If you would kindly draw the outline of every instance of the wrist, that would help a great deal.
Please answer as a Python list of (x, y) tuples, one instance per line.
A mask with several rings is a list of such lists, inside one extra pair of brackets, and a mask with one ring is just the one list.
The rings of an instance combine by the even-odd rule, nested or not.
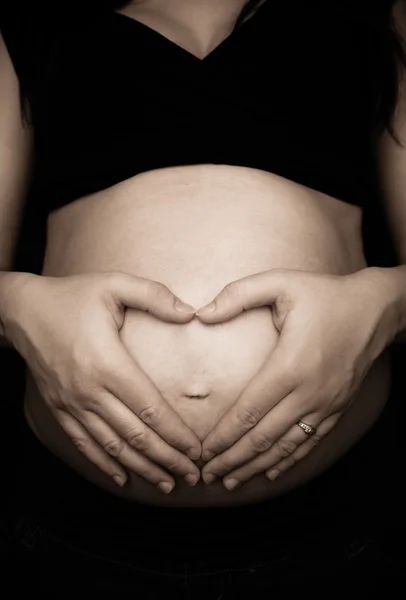
[(385, 308), (391, 316), (391, 322), (393, 325), (393, 332), (388, 343), (396, 341), (406, 341), (406, 265), (389, 268), (373, 267), (368, 268), (372, 277), (371, 279), (376, 285), (377, 292), (383, 299)]
[(8, 340), (7, 331), (7, 325), (10, 320), (14, 319), (14, 310), (16, 306), (19, 292), (27, 282), (39, 276), (30, 273), (22, 272), (12, 272), (0, 271), (0, 336)]

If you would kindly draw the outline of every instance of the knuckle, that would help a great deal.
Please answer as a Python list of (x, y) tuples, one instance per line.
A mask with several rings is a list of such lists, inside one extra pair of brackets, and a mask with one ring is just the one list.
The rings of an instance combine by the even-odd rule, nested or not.
[(221, 432), (216, 435), (215, 448), (213, 448), (214, 451), (216, 455), (216, 461), (218, 456), (222, 453), (227, 451), (230, 447), (231, 446), (230, 441), (227, 436), (224, 432)]
[(281, 370), (280, 376), (292, 389), (302, 382), (305, 376), (304, 374), (304, 370), (301, 364), (300, 358), (293, 352), (288, 356), (284, 356), (284, 364)]
[(217, 465), (215, 469), (213, 469), (213, 473), (217, 473), (217, 471), (220, 473), (226, 473), (232, 470), (234, 467), (230, 458), (226, 456), (219, 458), (218, 461)]
[(106, 452), (106, 453), (115, 458), (120, 457), (124, 449), (125, 445), (124, 441), (117, 438), (116, 439), (112, 439), (103, 444), (103, 448)]
[(153, 465), (142, 465), (144, 466), (139, 466), (138, 465), (136, 469), (134, 469), (137, 474), (138, 475), (142, 478), (153, 483), (159, 480), (159, 477), (152, 466)]
[(76, 417), (80, 410), (77, 402), (75, 402), (76, 396), (71, 393), (63, 393), (59, 394), (53, 394), (47, 398), (47, 405), (52, 409), (50, 410), (56, 409), (73, 416)]
[(146, 293), (147, 299), (158, 303), (167, 300), (172, 297), (172, 295), (167, 287), (163, 284), (159, 282), (153, 281), (155, 282), (149, 282)]
[(116, 365), (114, 361), (114, 354), (110, 352), (106, 352), (106, 348), (95, 344), (87, 348), (87, 357), (82, 359), (80, 363), (80, 369), (78, 367), (76, 376), (79, 382), (82, 382), (82, 386), (96, 385), (100, 383), (104, 376), (113, 375), (116, 371)]
[(82, 373), (75, 370), (72, 372), (70, 384), (69, 386), (71, 394), (75, 396), (81, 396), (85, 394), (85, 390), (86, 386)]
[(81, 407), (86, 409), (89, 412), (99, 414), (100, 408), (100, 401), (98, 398), (91, 394), (86, 395), (82, 394), (82, 398)]
[(148, 441), (148, 435), (147, 431), (143, 430), (139, 430), (133, 429), (126, 433), (126, 439), (130, 446), (138, 450), (143, 451), (147, 450), (148, 446), (149, 446)]
[(53, 409), (59, 409), (68, 412), (70, 411), (68, 409), (70, 404), (69, 396), (63, 393), (59, 393), (53, 389), (47, 389), (43, 386), (38, 385), (38, 388), (42, 397), (48, 408)]
[(171, 471), (176, 471), (180, 470), (180, 464), (179, 459), (178, 457), (174, 457), (167, 461), (166, 464), (167, 468)]
[(322, 438), (321, 437), (319, 434), (315, 434), (311, 436), (310, 435), (310, 440), (314, 446), (317, 446), (320, 442)]
[(99, 274), (100, 276), (98, 279), (101, 284), (101, 287), (108, 292), (113, 291), (121, 284), (123, 279), (124, 273), (119, 271), (113, 270), (115, 271), (109, 271)]
[(169, 433), (171, 433), (170, 438), (168, 435), (165, 439), (168, 444), (174, 448), (180, 449), (180, 450), (184, 449), (185, 443), (184, 445), (183, 441), (180, 436), (172, 432)]
[(251, 444), (255, 452), (260, 453), (267, 451), (271, 447), (272, 443), (265, 434), (258, 432), (254, 432), (251, 437)]
[(115, 366), (113, 362), (111, 353), (106, 354), (105, 349), (99, 348), (93, 348), (92, 351), (92, 357), (89, 361), (86, 370), (86, 372), (81, 374), (82, 381), (85, 377), (89, 380), (95, 379), (99, 379), (100, 375), (114, 373), (115, 369)]
[(159, 412), (157, 408), (153, 406), (149, 406), (145, 408), (139, 413), (139, 415), (140, 419), (150, 427), (156, 427), (160, 420), (159, 416)]
[(89, 448), (89, 440), (84, 437), (80, 437), (74, 436), (76, 437), (71, 438), (74, 445), (81, 453), (86, 454)]
[(294, 466), (298, 461), (299, 460), (292, 455), (287, 458), (284, 459), (283, 466), (283, 470), (286, 470)]
[(96, 387), (95, 383), (100, 366), (95, 367), (93, 361), (90, 363), (88, 358), (83, 360), (80, 367), (73, 369), (70, 376), (69, 387), (70, 395), (81, 398), (90, 396), (94, 391)]
[(85, 411), (89, 413), (94, 413), (98, 414), (100, 410), (101, 403), (101, 399), (95, 391), (88, 388), (84, 388), (80, 393), (70, 394), (69, 404), (71, 411), (75, 410), (77, 414), (81, 414)]
[(260, 411), (253, 407), (245, 408), (240, 410), (237, 414), (237, 419), (242, 426), (243, 430), (248, 429), (254, 426), (258, 423), (261, 418)]
[(277, 384), (281, 384), (291, 391), (303, 384), (306, 377), (305, 372), (298, 356), (296, 356), (295, 352), (285, 353), (278, 366), (278, 371), (275, 375), (275, 380)]
[(83, 335), (82, 337), (77, 339), (71, 348), (70, 363), (70, 368), (71, 378), (78, 376), (83, 376), (88, 370), (93, 368), (96, 363), (94, 355), (95, 351), (97, 351), (97, 345), (94, 341), (94, 339), (90, 339)]
[(297, 444), (294, 442), (290, 440), (284, 439), (286, 438), (282, 438), (276, 442), (275, 443), (275, 449), (280, 457), (290, 457), (297, 448)]
[(238, 283), (236, 282), (230, 282), (223, 288), (222, 293), (232, 301), (236, 301), (240, 296), (240, 287)]

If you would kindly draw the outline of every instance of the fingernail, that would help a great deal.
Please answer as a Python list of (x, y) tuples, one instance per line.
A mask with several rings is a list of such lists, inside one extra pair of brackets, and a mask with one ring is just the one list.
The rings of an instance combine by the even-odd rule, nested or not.
[(126, 482), (126, 480), (124, 477), (117, 475), (112, 477), (117, 486), (122, 487), (123, 487)]
[(211, 303), (200, 309), (196, 312), (197, 316), (204, 316), (206, 315), (214, 312), (216, 308), (216, 306), (215, 302), (211, 302)]
[(216, 480), (217, 476), (211, 473), (207, 473), (202, 475), (203, 479), (206, 484), (210, 484)]
[(172, 483), (168, 482), (160, 482), (157, 487), (165, 494), (170, 494), (173, 489), (174, 485)]
[(279, 476), (280, 475), (280, 471), (276, 470), (274, 470), (267, 472), (266, 475), (267, 478), (272, 481), (276, 480)]
[(234, 478), (231, 478), (224, 481), (224, 485), (228, 491), (232, 491), (241, 485), (239, 481), (240, 480), (238, 480)]
[(192, 460), (196, 460), (200, 458), (201, 454), (201, 450), (196, 448), (192, 448), (188, 450), (186, 454)]
[(188, 485), (191, 486), (195, 486), (198, 481), (198, 476), (197, 476), (193, 474), (189, 474), (185, 476), (185, 479)]
[(206, 449), (203, 453), (202, 458), (206, 462), (211, 460), (215, 455), (216, 454), (211, 451), (207, 450)]
[(193, 313), (195, 312), (195, 308), (185, 303), (184, 303), (178, 299), (176, 299), (174, 306), (176, 311), (183, 313)]

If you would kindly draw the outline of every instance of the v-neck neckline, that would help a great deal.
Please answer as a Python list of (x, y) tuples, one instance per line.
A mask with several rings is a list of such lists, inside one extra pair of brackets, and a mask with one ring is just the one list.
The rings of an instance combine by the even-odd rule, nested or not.
[(112, 12), (114, 17), (123, 23), (140, 30), (154, 38), (167, 47), (172, 49), (179, 54), (184, 56), (194, 63), (203, 65), (211, 61), (223, 52), (252, 27), (263, 7), (269, 4), (269, 0), (266, 0), (259, 6), (254, 14), (237, 28), (234, 28), (229, 35), (225, 38), (206, 55), (202, 59), (174, 41), (170, 39), (152, 27), (130, 16), (116, 10)]

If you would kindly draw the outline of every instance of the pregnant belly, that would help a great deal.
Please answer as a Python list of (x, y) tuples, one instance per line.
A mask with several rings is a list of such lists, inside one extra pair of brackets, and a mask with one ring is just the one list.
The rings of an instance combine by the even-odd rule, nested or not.
[(237, 399), (242, 390), (270, 355), (277, 339), (277, 333), (273, 325), (270, 309), (263, 308), (250, 311), (241, 315), (231, 322), (210, 326), (205, 325), (196, 320), (181, 326), (164, 323), (147, 314), (129, 310), (122, 333), (122, 340), (138, 364), (152, 379), (165, 399), (181, 416), (202, 441)]
[[(138, 176), (104, 192), (79, 201), (54, 214), (50, 220), (44, 274), (60, 276), (83, 272), (119, 270), (165, 283), (181, 299), (198, 308), (209, 301), (229, 282), (253, 273), (279, 267), (339, 273), (348, 273), (364, 267), (357, 209), (272, 175), (244, 168), (205, 165), (157, 171)], [(229, 322), (212, 326), (205, 325), (196, 320), (184, 325), (164, 323), (146, 313), (128, 309), (121, 333), (122, 342), (139, 365), (150, 377), (166, 400), (202, 440), (231, 406), (249, 381), (271, 356), (278, 339), (269, 307), (246, 312)], [(219, 482), (206, 487), (202, 482), (190, 489), (180, 481), (170, 496), (165, 496), (133, 473), (123, 491), (117, 488), (76, 450), (45, 407), (32, 379), (28, 379), (25, 407), (28, 420), (36, 434), (49, 449), (94, 483), (116, 494), (150, 503), (173, 505), (218, 505), (244, 503), (281, 494), (316, 476), (339, 458), (367, 431), (378, 417), (388, 396), (389, 381), (387, 356), (383, 355), (370, 371), (353, 406), (326, 440), (310, 455), (276, 482), (268, 482), (262, 474), (231, 494)]]

